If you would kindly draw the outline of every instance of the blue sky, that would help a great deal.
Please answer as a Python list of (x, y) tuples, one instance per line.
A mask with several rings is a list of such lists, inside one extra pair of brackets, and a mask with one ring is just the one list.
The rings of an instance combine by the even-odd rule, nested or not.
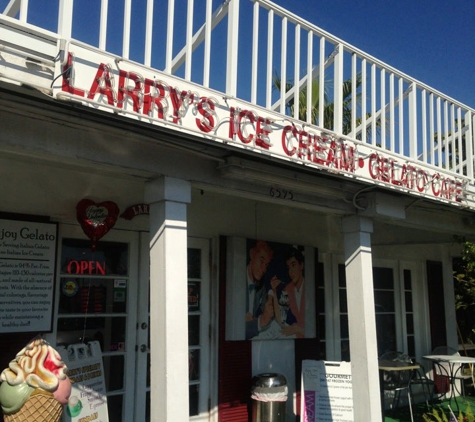
[(274, 0), (274, 2), (337, 37), (416, 79), (475, 109), (475, 0), (365, 0), (356, 1), (342, 0)]
[[(348, 43), (441, 92), (475, 109), (475, 0), (361, 0), (357, 1), (343, 0), (274, 0), (274, 2)], [(80, 19), (91, 27), (90, 36), (97, 38), (98, 29), (93, 29), (94, 22), (98, 20), (100, 0), (86, 2), (75, 0), (75, 7)], [(57, 21), (56, 9), (58, 0), (50, 0), (43, 2), (41, 8), (37, 8), (40, 3), (30, 0), (31, 7), (36, 9), (36, 13), (32, 15), (48, 26), (56, 27)], [(124, 4), (124, 0), (108, 0), (114, 13), (119, 13)], [(143, 34), (137, 31), (132, 31), (132, 42), (143, 43)], [(110, 24), (110, 31), (120, 31), (122, 23), (120, 19), (115, 21), (116, 29)], [(142, 5), (139, 15), (143, 17), (145, 0), (134, 0), (134, 4)], [(163, 19), (160, 8), (156, 6), (157, 20)], [(0, 0), (0, 7), (5, 7), (9, 0)], [(195, 0), (195, 7), (200, 4), (204, 0)], [(116, 50), (120, 53), (121, 47), (117, 45)], [(143, 57), (142, 53), (138, 50), (137, 55)], [(154, 29), (160, 31), (160, 24)], [(176, 0), (184, 4), (186, 0)], [(242, 5), (249, 0), (241, 0)], [(175, 35), (179, 36), (180, 32), (176, 30)]]

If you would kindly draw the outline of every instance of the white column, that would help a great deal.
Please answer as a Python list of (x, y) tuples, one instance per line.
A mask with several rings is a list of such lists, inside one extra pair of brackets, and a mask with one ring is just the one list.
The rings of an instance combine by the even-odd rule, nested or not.
[(186, 208), (191, 199), (190, 183), (182, 180), (166, 177), (162, 177), (147, 184), (145, 188), (145, 201), (150, 205), (150, 338), (151, 360), (151, 422), (166, 422), (187, 421), (189, 417), (188, 370), (188, 326), (187, 303), (187, 219)]
[(371, 234), (373, 230), (372, 220), (363, 217), (353, 216), (342, 219), (342, 229), (344, 237), (346, 276), (351, 364), (353, 385), (354, 421), (381, 421), (382, 417), (378, 364), (374, 298), (372, 270), (371, 241)]

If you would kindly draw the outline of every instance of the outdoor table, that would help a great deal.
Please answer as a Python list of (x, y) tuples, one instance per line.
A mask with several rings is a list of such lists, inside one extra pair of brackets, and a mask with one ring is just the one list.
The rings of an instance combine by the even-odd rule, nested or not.
[[(455, 392), (456, 388), (457, 373), (462, 370), (464, 364), (469, 364), (471, 368), (472, 378), (473, 380), (473, 368), (475, 364), (475, 358), (471, 357), (456, 355), (427, 355), (422, 358), (432, 361), (436, 364), (446, 372), (449, 379), (450, 387), (450, 391), (449, 402), (451, 402), (453, 398), (458, 408), (459, 408), (457, 401)], [(441, 364), (447, 364), (448, 369), (444, 366)]]
[[(420, 368), (420, 365), (416, 363), (397, 361), (399, 360), (390, 360), (378, 359), (378, 366), (380, 374), (381, 405), (382, 406), (383, 420), (384, 422), (384, 372), (386, 371), (390, 372), (395, 371), (404, 371), (409, 370), (414, 371)], [(409, 398), (409, 404), (411, 419), (412, 422), (414, 422), (413, 415), (412, 411), (411, 398)]]
[(403, 362), (399, 361), (387, 360), (378, 360), (378, 366), (380, 371), (390, 371), (411, 370), (415, 370), (420, 368), (419, 364)]

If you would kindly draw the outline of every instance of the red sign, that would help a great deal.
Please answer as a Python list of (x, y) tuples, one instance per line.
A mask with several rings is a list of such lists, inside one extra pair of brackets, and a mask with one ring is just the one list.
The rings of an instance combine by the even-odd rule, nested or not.
[[(82, 60), (76, 60), (72, 52), (68, 53), (68, 61), (61, 69), (62, 83), (54, 87), (57, 97), (75, 98), (93, 106), (120, 113), (127, 117), (160, 125), (177, 125), (178, 130), (188, 132), (212, 142), (218, 142), (303, 165), (308, 168), (316, 168), (410, 193), (457, 204), (475, 206), (473, 198), (467, 193), (468, 179), (463, 176), (457, 177), (442, 167), (435, 168), (425, 163), (377, 148), (367, 143), (342, 137), (314, 126), (306, 124), (234, 98), (222, 97), (210, 90), (153, 70), (140, 67), (133, 63), (122, 60), (114, 65), (108, 65), (104, 53), (94, 52), (71, 44), (71, 50), (80, 55)], [(123, 218), (130, 218), (143, 213), (139, 208), (123, 214)], [(114, 62), (112, 55), (109, 61)]]
[(80, 261), (76, 260), (71, 260), (67, 266), (67, 273), (72, 274), (85, 275), (83, 274), (92, 275), (92, 274), (99, 275), (106, 275), (106, 263), (104, 262), (93, 261), (81, 260)]

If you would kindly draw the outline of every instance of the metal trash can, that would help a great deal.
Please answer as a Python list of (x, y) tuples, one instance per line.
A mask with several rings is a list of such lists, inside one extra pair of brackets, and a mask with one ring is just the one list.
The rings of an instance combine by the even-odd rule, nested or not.
[(283, 375), (275, 373), (265, 373), (259, 374), (252, 378), (251, 399), (252, 397), (252, 422), (285, 422), (286, 412), (286, 404), (288, 392), (286, 379)]

